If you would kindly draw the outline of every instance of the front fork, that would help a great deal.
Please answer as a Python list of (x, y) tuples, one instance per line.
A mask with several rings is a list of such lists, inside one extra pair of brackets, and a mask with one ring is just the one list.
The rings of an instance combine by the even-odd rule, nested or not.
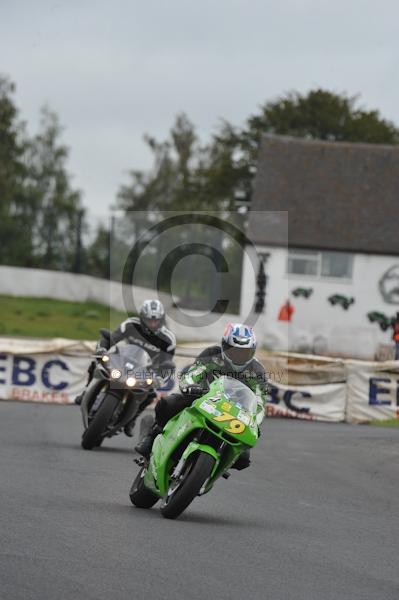
[(202, 495), (210, 490), (209, 483), (213, 478), (220, 464), (222, 452), (227, 443), (222, 442), (217, 450), (211, 446), (199, 442), (194, 439), (187, 447), (175, 468), (172, 474), (172, 480), (175, 480), (179, 478), (189, 457), (196, 452), (201, 452), (209, 454), (216, 461), (210, 475), (203, 485), (198, 495)]
[(81, 411), (84, 428), (86, 430), (88, 426), (89, 413), (92, 405), (96, 402), (96, 398), (102, 393), (106, 390), (107, 382), (96, 379), (92, 379), (85, 391), (82, 400), (81, 407)]
[(139, 398), (131, 397), (131, 391), (126, 390), (120, 400), (120, 405), (121, 409), (119, 415), (124, 411), (126, 406), (130, 398), (130, 406), (127, 407), (125, 413), (121, 419), (118, 418), (117, 425), (109, 427), (109, 434), (112, 435), (121, 429), (134, 418), (138, 416), (141, 403), (145, 397), (140, 399)]

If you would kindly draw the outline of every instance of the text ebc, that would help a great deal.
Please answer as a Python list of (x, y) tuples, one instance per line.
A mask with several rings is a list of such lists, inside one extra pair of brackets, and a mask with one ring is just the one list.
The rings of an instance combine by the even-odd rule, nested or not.
[[(12, 386), (22, 386), (26, 387), (33, 386), (39, 378), (44, 386), (48, 389), (57, 391), (65, 389), (69, 385), (68, 381), (63, 380), (56, 371), (60, 370), (69, 372), (70, 370), (67, 364), (62, 359), (53, 359), (46, 361), (41, 369), (34, 358), (26, 356), (12, 356), (11, 379)], [(5, 377), (8, 368), (3, 364), (9, 356), (5, 354), (0, 354), (0, 384), (7, 384)], [(58, 370), (53, 368), (58, 366)]]

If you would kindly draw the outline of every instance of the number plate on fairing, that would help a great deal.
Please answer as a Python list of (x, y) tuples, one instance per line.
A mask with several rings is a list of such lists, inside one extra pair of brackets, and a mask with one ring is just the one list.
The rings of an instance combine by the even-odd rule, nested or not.
[(205, 400), (201, 403), (200, 408), (209, 414), (210, 414), (216, 417), (220, 416), (222, 414), (212, 403), (207, 400)]

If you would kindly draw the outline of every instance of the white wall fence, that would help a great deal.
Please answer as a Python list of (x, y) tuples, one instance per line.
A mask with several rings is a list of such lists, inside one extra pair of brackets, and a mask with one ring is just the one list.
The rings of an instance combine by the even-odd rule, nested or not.
[[(270, 278), (268, 283), (265, 314), (255, 315), (251, 314), (256, 274), (244, 263), (242, 286), (242, 303), (240, 315), (214, 314), (205, 315), (199, 311), (174, 308), (174, 297), (166, 294), (159, 295), (167, 310), (168, 324), (181, 342), (201, 342), (218, 341), (227, 322), (255, 319), (255, 329), (259, 343), (275, 350), (296, 349), (300, 340), (305, 343), (300, 351), (330, 354), (367, 359), (373, 358), (376, 350), (384, 345), (391, 351), (391, 330), (382, 333), (376, 323), (367, 323), (366, 310), (374, 309), (391, 314), (395, 313), (395, 305), (384, 306), (375, 289), (369, 290), (371, 279), (366, 277), (368, 260), (361, 256), (362, 266), (360, 281), (364, 282), (356, 294), (356, 302), (347, 312), (338, 306), (331, 307), (325, 298), (334, 291), (343, 291), (329, 283), (321, 282), (314, 284), (315, 292), (309, 300), (301, 298), (295, 300), (295, 311), (292, 323), (277, 321), (277, 315), (282, 305), (289, 296), (292, 288), (300, 283), (281, 276), (285, 269), (286, 253), (283, 249), (273, 249), (267, 268)], [(82, 302), (93, 301), (108, 305), (124, 312), (132, 307), (132, 299), (137, 309), (146, 298), (157, 297), (157, 291), (137, 286), (130, 286), (127, 306), (120, 283), (84, 275), (35, 269), (0, 266), (0, 294), (22, 297), (41, 297)], [(373, 257), (381, 272), (387, 264), (381, 259), (378, 263), (378, 257)], [(357, 266), (354, 273), (361, 269)]]
[[(268, 416), (288, 417), (307, 420), (357, 423), (398, 418), (399, 360), (382, 363), (334, 359), (312, 356), (296, 356), (282, 353), (266, 357), (262, 361), (270, 378), (270, 397), (267, 407)], [(7, 400), (69, 404), (73, 403), (75, 397), (84, 387), (87, 377), (87, 369), (95, 343), (61, 339), (40, 341), (10, 338), (0, 338), (0, 400)], [(192, 362), (192, 357), (177, 356), (176, 383), (181, 369)]]
[[(123, 312), (130, 310), (138, 309), (145, 299), (159, 297), (164, 304), (167, 312), (168, 325), (174, 332), (177, 338), (182, 341), (215, 341), (220, 339), (223, 330), (228, 322), (238, 320), (238, 315), (220, 315), (213, 313), (207, 315), (200, 311), (174, 308), (175, 299), (170, 295), (163, 293), (158, 294), (155, 290), (137, 286), (129, 286), (128, 291), (128, 298), (124, 297), (123, 288), (120, 283), (90, 276), (55, 271), (4, 266), (0, 266), (0, 295), (7, 295), (19, 297), (45, 297), (53, 299), (81, 302), (92, 301), (107, 305)], [(69, 336), (67, 330), (64, 335)], [(104, 328), (109, 324), (104, 323)]]
[[(122, 292), (122, 287), (119, 283), (86, 275), (47, 270), (4, 266), (0, 266), (0, 294), (22, 297), (46, 297), (54, 299), (81, 302), (92, 301), (108, 305), (119, 310), (125, 310)], [(151, 291), (134, 285), (132, 292), (138, 304), (151, 295)]]

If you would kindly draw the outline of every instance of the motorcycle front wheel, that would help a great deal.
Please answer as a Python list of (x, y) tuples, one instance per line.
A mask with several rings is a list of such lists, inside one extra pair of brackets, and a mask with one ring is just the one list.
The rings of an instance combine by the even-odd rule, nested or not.
[(167, 493), (163, 499), (161, 504), (160, 511), (163, 517), (171, 519), (175, 519), (185, 510), (198, 494), (206, 480), (210, 477), (215, 461), (209, 454), (201, 452), (189, 458), (187, 465), (179, 481), (172, 482)]
[(87, 450), (91, 450), (92, 448), (100, 446), (102, 442), (106, 428), (115, 410), (119, 404), (120, 400), (116, 397), (107, 393), (101, 405), (82, 436), (81, 447)]

